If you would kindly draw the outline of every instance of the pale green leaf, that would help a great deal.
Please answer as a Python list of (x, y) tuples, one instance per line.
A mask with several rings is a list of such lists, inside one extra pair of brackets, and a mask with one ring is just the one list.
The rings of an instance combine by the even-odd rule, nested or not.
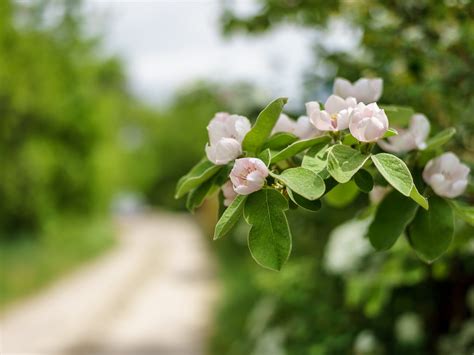
[(384, 109), (389, 121), (392, 126), (404, 127), (408, 125), (412, 116), (415, 114), (414, 110), (410, 107), (403, 106), (385, 105), (380, 105), (380, 108)]
[(338, 184), (333, 188), (324, 196), (324, 200), (332, 207), (341, 208), (346, 206), (353, 202), (359, 194), (359, 190), (353, 180), (342, 184)]
[(327, 167), (328, 171), (333, 178), (340, 183), (347, 183), (357, 171), (362, 167), (369, 157), (369, 155), (364, 155), (359, 151), (345, 145), (339, 144), (334, 146), (329, 150)]
[(440, 147), (448, 142), (454, 136), (456, 132), (455, 128), (448, 128), (440, 132), (431, 138), (427, 140), (425, 150), (434, 150)]
[(422, 195), (420, 193), (415, 185), (413, 185), (413, 187), (410, 193), (410, 198), (411, 198), (422, 207), (427, 210), (429, 208), (429, 204), (427, 199)]
[(449, 204), (450, 204), (457, 216), (469, 224), (473, 226), (474, 226), (474, 206), (465, 204), (455, 200), (447, 200)]
[(300, 167), (285, 170), (279, 175), (272, 173), (272, 176), (283, 183), (289, 188), (296, 193), (309, 200), (314, 200), (322, 196), (325, 190), (325, 186), (324, 182), (321, 177), (317, 174), (307, 169)]
[(410, 194), (414, 185), (412, 176), (408, 168), (404, 162), (399, 158), (391, 154), (385, 153), (380, 153), (372, 156), (372, 160), (380, 173), (394, 188), (406, 196), (410, 196)]

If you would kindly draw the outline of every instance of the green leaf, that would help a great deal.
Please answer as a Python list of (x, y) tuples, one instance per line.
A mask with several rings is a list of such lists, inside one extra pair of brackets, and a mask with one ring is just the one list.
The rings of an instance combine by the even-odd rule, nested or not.
[(213, 239), (216, 240), (228, 234), (233, 227), (238, 221), (242, 215), (242, 212), (244, 208), (245, 202), (248, 196), (246, 195), (237, 195), (233, 202), (226, 208), (216, 225)]
[(292, 144), (279, 152), (272, 157), (271, 163), (275, 163), (289, 158), (313, 146), (320, 145), (325, 145), (332, 139), (327, 136), (323, 136), (310, 139), (297, 141)]
[(200, 207), (206, 198), (215, 192), (219, 187), (219, 186), (215, 184), (215, 177), (206, 181), (195, 189), (191, 191), (188, 195), (186, 202), (186, 208), (191, 212), (198, 207)]
[(414, 185), (412, 176), (408, 168), (404, 162), (399, 158), (391, 154), (385, 153), (380, 153), (372, 156), (372, 160), (380, 173), (394, 188), (406, 196), (410, 196), (410, 194)]
[(456, 132), (456, 128), (448, 128), (440, 132), (433, 137), (427, 140), (426, 144), (427, 144), (425, 150), (434, 150), (440, 147), (445, 144), (454, 136)]
[(244, 208), (244, 215), (247, 222), (252, 226), (249, 232), (248, 239), (248, 245), (252, 256), (259, 265), (274, 270), (280, 270), (290, 255), (292, 243), (290, 230), (288, 224), (284, 211), (288, 210), (288, 202), (282, 194), (275, 190), (266, 188), (249, 195)]
[(408, 225), (412, 221), (415, 216), (418, 206), (414, 201), (404, 196), (397, 191), (393, 190), (382, 200), (378, 207), (374, 218), (368, 230), (368, 236), (371, 243), (376, 250), (386, 250), (392, 247)]
[(432, 262), (438, 258), (447, 251), (453, 239), (454, 229), (454, 223), (453, 212), (449, 204), (443, 199), (437, 196), (433, 196), (430, 200), (430, 209), (427, 211), (420, 208), (408, 229), (409, 239), (411, 245), (421, 259), (428, 262)]
[(319, 173), (325, 169), (327, 165), (327, 150), (328, 146), (326, 144), (322, 149), (317, 152), (312, 151), (313, 149), (312, 147), (308, 152), (303, 158), (301, 166), (316, 173)]
[(269, 138), (268, 138), (263, 147), (263, 149), (280, 150), (286, 147), (299, 139), (293, 134), (286, 132), (279, 132), (274, 134)]
[(348, 145), (349, 146), (354, 144), (358, 144), (360, 142), (357, 139), (350, 134), (346, 134), (343, 139), (342, 142), (344, 145)]
[(384, 105), (379, 106), (384, 110), (389, 120), (390, 125), (403, 127), (408, 125), (412, 116), (415, 114), (414, 110), (410, 107), (402, 106)]
[(258, 156), (258, 158), (264, 162), (267, 167), (269, 166), (271, 159), (271, 153), (270, 149), (266, 148), (268, 149), (263, 150)]
[(315, 200), (309, 200), (294, 192), (288, 188), (287, 187), (287, 192), (291, 200), (297, 205), (307, 210), (312, 211), (317, 211), (321, 209), (321, 202), (319, 199)]
[(468, 205), (455, 200), (447, 200), (449, 204), (450, 204), (457, 216), (469, 224), (473, 226), (474, 226), (474, 206)]
[(215, 165), (209, 161), (204, 159), (191, 169), (189, 173), (184, 176), (178, 181), (175, 196), (175, 198), (179, 198), (185, 195), (186, 193), (195, 188), (212, 177), (220, 170), (221, 170), (222, 166)]
[(287, 102), (287, 98), (278, 98), (272, 102), (260, 112), (254, 125), (250, 131), (246, 135), (242, 143), (243, 150), (249, 153), (254, 154), (258, 153), (271, 133), (272, 130), (279, 117), (284, 106)]
[(354, 181), (360, 190), (366, 193), (368, 193), (373, 189), (374, 181), (372, 176), (367, 170), (363, 169), (360, 169), (354, 176)]
[(315, 173), (311, 171), (301, 167), (293, 168), (285, 170), (279, 175), (271, 173), (273, 177), (282, 182), (289, 188), (296, 193), (300, 195), (309, 200), (315, 200), (323, 195), (325, 190), (325, 186), (324, 182), (320, 176)]
[(428, 201), (424, 196), (420, 194), (415, 184), (413, 187), (410, 193), (410, 198), (411, 198), (422, 207), (426, 210), (430, 209), (429, 208), (429, 204)]
[(324, 198), (327, 203), (331, 206), (336, 208), (340, 208), (344, 207), (348, 205), (355, 200), (355, 199), (359, 194), (359, 190), (353, 180), (343, 184), (338, 184), (327, 193)]
[(385, 133), (383, 137), (384, 138), (386, 138), (398, 135), (398, 131), (393, 128), (389, 128)]
[(364, 155), (357, 150), (353, 149), (345, 145), (339, 144), (334, 146), (329, 150), (327, 167), (328, 171), (333, 178), (340, 183), (347, 183), (357, 171), (362, 167), (369, 157), (369, 155)]

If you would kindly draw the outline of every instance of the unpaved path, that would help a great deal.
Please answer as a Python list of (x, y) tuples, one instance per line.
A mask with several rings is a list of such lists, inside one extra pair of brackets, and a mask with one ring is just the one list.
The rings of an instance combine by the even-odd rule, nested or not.
[(0, 351), (1, 355), (22, 354), (54, 355), (58, 354), (111, 355), (203, 355), (217, 292), (212, 262), (203, 236), (188, 216), (161, 213), (145, 216), (128, 217), (120, 220), (120, 241), (118, 247), (104, 256), (58, 282), (40, 294), (15, 306), (0, 319)]

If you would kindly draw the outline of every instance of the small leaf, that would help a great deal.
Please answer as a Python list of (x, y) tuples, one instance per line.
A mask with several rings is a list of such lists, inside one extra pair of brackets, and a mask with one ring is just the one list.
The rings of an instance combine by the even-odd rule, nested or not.
[(384, 138), (386, 138), (398, 135), (398, 131), (393, 128), (389, 128), (385, 133), (383, 137)]
[(474, 226), (474, 206), (468, 205), (455, 200), (447, 200), (449, 204), (450, 204), (457, 216), (463, 220), (467, 223), (473, 226)]
[(456, 132), (455, 128), (448, 128), (444, 130), (443, 130), (433, 137), (427, 140), (425, 150), (434, 150), (440, 147), (445, 144), (454, 136)]
[(350, 134), (346, 134), (343, 139), (342, 142), (345, 146), (346, 145), (350, 146), (354, 144), (358, 144), (360, 142), (357, 139)]
[(372, 176), (367, 170), (363, 169), (361, 169), (355, 174), (354, 179), (354, 180), (356, 184), (360, 190), (366, 193), (368, 193), (373, 189), (374, 181)]
[(353, 202), (359, 194), (359, 190), (353, 180), (343, 184), (338, 184), (327, 193), (324, 198), (327, 203), (331, 206), (337, 208), (341, 208), (346, 206)]
[(260, 112), (254, 125), (250, 131), (246, 135), (242, 143), (243, 150), (253, 154), (258, 153), (269, 136), (273, 128), (279, 117), (284, 106), (287, 102), (287, 98), (278, 98), (272, 102)]
[(413, 187), (410, 193), (410, 198), (411, 198), (423, 208), (426, 210), (430, 209), (429, 208), (429, 204), (427, 199), (422, 195), (421, 195), (416, 186), (417, 185), (413, 185)]
[(377, 208), (375, 216), (368, 230), (368, 236), (371, 243), (376, 250), (386, 250), (392, 247), (408, 225), (414, 219), (418, 206), (418, 205), (408, 198), (399, 193), (398, 191), (392, 190), (382, 201)]
[(248, 196), (244, 209), (244, 215), (247, 222), (252, 226), (249, 232), (248, 239), (248, 245), (252, 256), (257, 263), (267, 268), (274, 270), (280, 270), (289, 257), (291, 250), (291, 235), (286, 217), (284, 211), (288, 210), (288, 202), (282, 194), (275, 190), (266, 188), (256, 192)]
[(237, 195), (233, 202), (226, 208), (216, 225), (213, 239), (216, 240), (224, 236), (229, 233), (232, 228), (238, 221), (242, 215), (242, 214), (247, 196), (245, 195)]
[(320, 173), (326, 168), (327, 164), (327, 150), (328, 146), (327, 145), (317, 152), (312, 152), (313, 148), (311, 148), (308, 152), (303, 158), (301, 166), (316, 173)]
[(432, 262), (438, 258), (447, 251), (453, 239), (454, 229), (454, 223), (453, 212), (449, 204), (443, 199), (437, 196), (433, 196), (430, 200), (430, 210), (418, 209), (416, 216), (408, 229), (409, 239), (411, 245), (421, 259), (428, 262)]
[(287, 188), (287, 192), (291, 200), (297, 205), (307, 210), (315, 212), (321, 209), (321, 202), (319, 199), (315, 200), (309, 200)]
[(325, 185), (323, 180), (320, 176), (315, 173), (302, 167), (298, 167), (285, 170), (279, 175), (271, 173), (273, 177), (282, 182), (289, 188), (296, 193), (300, 195), (309, 200), (315, 200), (323, 195), (325, 189)]
[(404, 162), (400, 159), (392, 154), (384, 153), (380, 153), (372, 156), (372, 160), (380, 173), (393, 187), (406, 196), (410, 196), (410, 194), (414, 185), (412, 176), (408, 168)]
[(331, 140), (328, 136), (323, 136), (310, 139), (297, 141), (292, 144), (279, 152), (272, 157), (271, 163), (275, 163), (289, 158), (313, 146), (320, 145), (320, 144), (325, 145)]
[(263, 147), (263, 149), (280, 150), (286, 147), (299, 139), (293, 134), (286, 132), (279, 132), (274, 134), (269, 138), (267, 140)]
[(357, 150), (353, 149), (346, 145), (338, 144), (331, 148), (328, 153), (328, 162), (327, 167), (328, 171), (335, 180), (341, 183), (345, 183), (349, 181), (356, 172), (362, 167), (369, 157), (369, 155), (364, 155)]
[(270, 149), (266, 148), (268, 149), (263, 150), (258, 156), (258, 158), (264, 162), (267, 167), (269, 166), (271, 159), (271, 153)]
[(215, 177), (206, 181), (195, 189), (191, 191), (188, 195), (186, 202), (186, 207), (189, 211), (193, 212), (197, 208), (201, 206), (205, 199), (216, 191), (220, 187), (215, 184)]
[(412, 116), (415, 114), (414, 110), (410, 107), (403, 106), (385, 105), (379, 106), (384, 110), (388, 118), (391, 125), (403, 127), (408, 125)]
[(220, 169), (221, 171), (222, 166), (215, 165), (203, 158), (197, 165), (193, 167), (189, 173), (184, 176), (178, 181), (176, 191), (175, 198), (179, 198), (191, 190), (195, 188), (216, 174)]

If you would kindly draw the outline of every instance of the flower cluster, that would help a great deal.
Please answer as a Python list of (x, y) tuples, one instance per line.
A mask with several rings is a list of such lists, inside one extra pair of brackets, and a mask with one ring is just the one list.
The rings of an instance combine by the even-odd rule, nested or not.
[[(306, 103), (306, 115), (294, 120), (281, 111), (287, 99), (281, 98), (269, 104), (259, 115), (253, 127), (247, 117), (221, 112), (213, 117), (208, 126), (209, 141), (205, 148), (207, 157), (178, 182), (176, 196), (180, 197), (189, 192), (187, 205), (191, 210), (197, 207), (220, 186), (222, 204), (227, 208), (216, 226), (215, 239), (225, 236), (243, 213), (247, 222), (253, 226), (249, 233), (249, 246), (256, 261), (266, 267), (279, 269), (288, 256), (291, 248), (291, 237), (284, 212), (289, 206), (300, 207), (314, 211), (319, 209), (322, 198), (330, 203), (332, 190), (335, 186), (353, 181), (357, 192), (369, 193), (369, 201), (379, 206), (367, 222), (369, 240), (376, 249), (388, 249), (399, 236), (399, 232), (387, 232), (383, 229), (405, 230), (413, 247), (422, 259), (431, 261), (439, 257), (439, 251), (434, 252), (426, 242), (425, 233), (435, 234), (453, 229), (451, 219), (436, 221), (445, 224), (437, 227), (425, 223), (427, 213), (434, 216), (452, 209), (471, 224), (473, 211), (461, 203), (451, 200), (464, 194), (469, 184), (470, 169), (452, 152), (442, 153), (441, 146), (449, 141), (455, 130), (448, 129), (429, 139), (431, 125), (427, 117), (406, 107), (380, 105), (377, 101), (382, 97), (383, 83), (381, 78), (362, 78), (353, 83), (338, 77), (334, 83), (333, 92), (323, 105), (316, 101)], [(388, 218), (394, 226), (387, 225), (386, 208), (393, 208), (394, 218)], [(412, 174), (421, 168), (420, 179), (413, 179)], [(389, 126), (392, 119), (396, 127)]]

